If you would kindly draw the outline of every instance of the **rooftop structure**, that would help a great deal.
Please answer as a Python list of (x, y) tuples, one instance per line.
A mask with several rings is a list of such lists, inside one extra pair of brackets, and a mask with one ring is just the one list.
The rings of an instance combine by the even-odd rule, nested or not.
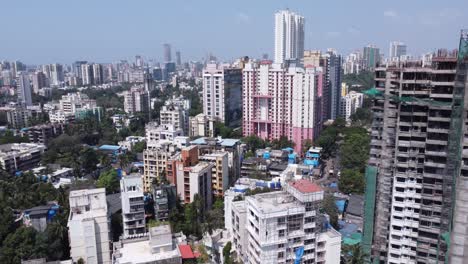
[(116, 264), (135, 264), (160, 263), (181, 264), (182, 260), (181, 253), (177, 245), (177, 241), (173, 238), (170, 227), (169, 225), (162, 225), (150, 228), (148, 234), (139, 238), (122, 240), (114, 244), (113, 263)]

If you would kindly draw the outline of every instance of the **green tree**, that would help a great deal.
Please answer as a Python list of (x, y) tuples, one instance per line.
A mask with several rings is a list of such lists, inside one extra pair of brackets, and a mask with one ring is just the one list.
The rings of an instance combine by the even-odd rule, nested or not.
[(42, 234), (38, 232), (32, 227), (20, 227), (14, 232), (8, 235), (4, 241), (0, 256), (0, 263), (21, 263), (21, 260), (25, 260), (37, 258), (41, 258), (46, 257), (47, 253), (47, 244), (46, 237)]
[(264, 148), (270, 145), (267, 142), (255, 135), (252, 135), (242, 138), (242, 141), (247, 145), (247, 149), (253, 153), (258, 149)]
[(147, 145), (146, 141), (141, 141), (143, 142), (139, 142), (135, 144), (132, 148), (132, 152), (137, 153), (141, 153), (145, 150)]
[(355, 113), (350, 116), (352, 126), (365, 127), (369, 127), (372, 122), (372, 113), (371, 109), (367, 108), (358, 108)]
[(232, 135), (233, 131), (234, 130), (224, 125), (224, 123), (220, 122), (216, 122), (215, 125), (215, 136), (220, 136), (223, 138), (230, 138)]
[(112, 169), (102, 173), (99, 177), (98, 181), (97, 182), (97, 187), (100, 188), (104, 188), (106, 189), (106, 193), (114, 193), (118, 191), (120, 187), (120, 184), (118, 178), (117, 172), (113, 169)]
[(9, 130), (8, 130), (1, 136), (0, 137), (0, 146), (1, 144), (20, 143), (25, 143), (29, 142), (29, 140), (28, 136), (23, 136), (25, 137), (19, 136), (17, 136), (13, 135), (13, 132)]
[(336, 201), (333, 195), (326, 195), (323, 200), (322, 202), (322, 206), (325, 213), (329, 215), (330, 221), (330, 225), (337, 230), (339, 229), (338, 222), (338, 209), (336, 205)]
[(356, 169), (363, 172), (369, 156), (370, 142), (370, 138), (365, 129), (359, 128), (349, 128), (345, 135), (344, 141), (340, 148), (341, 165), (343, 169)]
[(341, 173), (341, 175), (339, 181), (339, 187), (340, 191), (346, 194), (364, 194), (365, 184), (364, 174), (357, 170), (353, 169), (344, 169)]
[(287, 137), (283, 136), (282, 136), (278, 139), (276, 139), (272, 141), (272, 148), (277, 149), (281, 149), (289, 147), (294, 148), (295, 144), (295, 143), (290, 140)]
[(354, 245), (344, 245), (342, 250), (344, 257), (344, 263), (347, 264), (362, 264), (366, 263), (366, 259), (368, 258), (368, 254), (364, 253), (360, 244), (356, 244)]
[(233, 259), (232, 261), (231, 254), (232, 244), (229, 240), (229, 242), (227, 242), (223, 249), (223, 259), (225, 264), (233, 264)]
[(223, 199), (219, 198), (218, 197), (213, 205), (213, 208), (206, 213), (206, 219), (204, 227), (205, 232), (212, 234), (213, 230), (219, 229), (224, 227), (224, 203)]

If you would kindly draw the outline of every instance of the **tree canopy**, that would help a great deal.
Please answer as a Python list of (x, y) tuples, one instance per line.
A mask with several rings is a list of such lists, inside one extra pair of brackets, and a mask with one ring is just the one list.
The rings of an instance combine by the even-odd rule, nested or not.
[(113, 193), (117, 192), (120, 188), (120, 183), (118, 178), (117, 171), (113, 169), (103, 172), (99, 177), (97, 183), (97, 187), (100, 188), (104, 188), (106, 189), (106, 193)]

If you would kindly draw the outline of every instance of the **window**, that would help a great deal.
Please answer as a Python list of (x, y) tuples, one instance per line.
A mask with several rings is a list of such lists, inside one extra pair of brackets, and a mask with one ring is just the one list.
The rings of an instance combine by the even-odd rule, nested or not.
[(279, 236), (280, 237), (284, 237), (285, 235), (285, 230), (279, 230), (279, 234), (278, 232)]

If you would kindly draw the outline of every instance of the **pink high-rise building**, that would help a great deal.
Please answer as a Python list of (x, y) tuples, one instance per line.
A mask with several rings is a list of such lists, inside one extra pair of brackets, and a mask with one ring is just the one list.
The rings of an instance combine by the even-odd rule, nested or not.
[(321, 102), (323, 79), (322, 69), (320, 67), (314, 68), (286, 67), (281, 64), (273, 64), (269, 61), (263, 61), (258, 64), (251, 63), (247, 64), (243, 71), (243, 136), (256, 135), (263, 139), (273, 140), (284, 136), (291, 140), (295, 143), (295, 152), (302, 154), (304, 141), (308, 139), (313, 140), (317, 137), (322, 125)]

